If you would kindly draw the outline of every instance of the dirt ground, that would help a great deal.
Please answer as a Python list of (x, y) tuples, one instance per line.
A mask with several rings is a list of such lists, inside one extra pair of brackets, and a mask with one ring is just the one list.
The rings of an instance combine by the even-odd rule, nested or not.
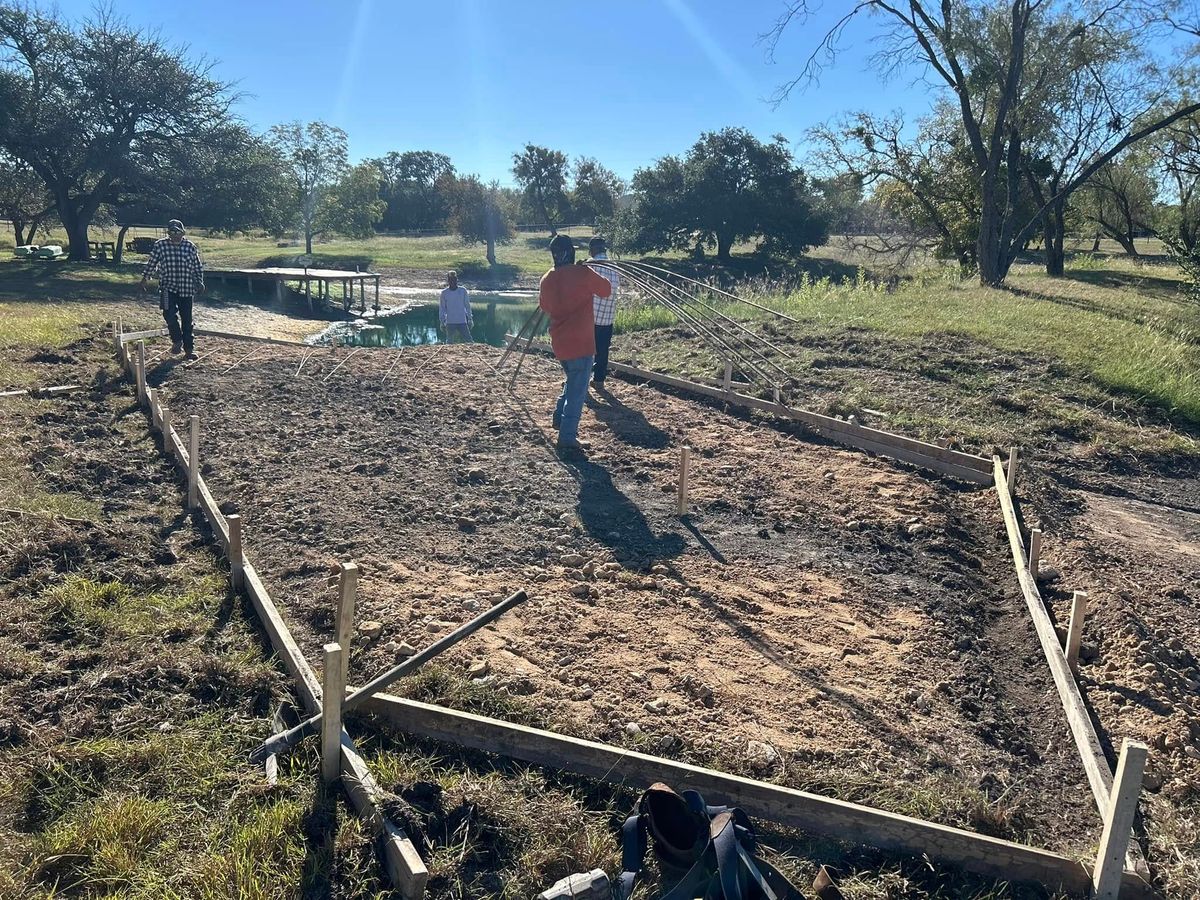
[[(245, 517), (247, 550), (311, 659), (330, 636), (335, 598), (327, 578), (335, 562), (354, 557), (363, 569), (357, 619), (382, 622), (382, 636), (354, 647), (351, 679), (363, 679), (392, 663), (400, 643), (421, 647), (519, 586), (532, 594), (526, 605), (448, 655), (451, 663), (534, 705), (559, 730), (741, 771), (1086, 856), (1098, 836), (1099, 822), (1048, 671), (1019, 595), (994, 493), (781, 432), (765, 424), (646, 387), (617, 382), (610, 398), (590, 403), (581, 431), (592, 447), (587, 462), (564, 464), (553, 455), (549, 412), (561, 378), (550, 360), (527, 359), (513, 395), (489, 368), (499, 351), (482, 347), (364, 351), (263, 347), (252, 360), (224, 372), (248, 345), (208, 340), (213, 355), (193, 366), (161, 361), (149, 375), (176, 416), (200, 415), (205, 477), (218, 500)], [(693, 449), (690, 516), (674, 515), (678, 452), (684, 442)]]

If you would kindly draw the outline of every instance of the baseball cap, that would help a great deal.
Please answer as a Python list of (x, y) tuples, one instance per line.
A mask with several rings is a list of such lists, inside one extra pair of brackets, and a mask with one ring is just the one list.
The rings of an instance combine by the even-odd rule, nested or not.
[(183, 223), (177, 219), (171, 219), (167, 224), (167, 228), (168, 232), (177, 231), (181, 233), (186, 233)]

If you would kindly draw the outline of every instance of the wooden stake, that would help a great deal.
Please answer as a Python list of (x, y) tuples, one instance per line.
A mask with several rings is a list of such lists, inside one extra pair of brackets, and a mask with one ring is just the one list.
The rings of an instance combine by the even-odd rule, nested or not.
[(341, 771), (342, 705), (345, 685), (342, 675), (343, 669), (343, 648), (337, 643), (324, 644), (324, 671), (322, 701), (321, 740), (322, 779), (327, 785), (338, 781)]
[(1042, 531), (1039, 529), (1032, 529), (1030, 537), (1030, 544), (1028, 562), (1028, 570), (1036, 582), (1039, 572), (1039, 566), (1042, 541)]
[(726, 359), (725, 364), (723, 382), (723, 388), (727, 391), (731, 390), (732, 386), (732, 378), (733, 364), (731, 359)]
[(354, 560), (340, 565), (339, 590), (336, 623), (336, 641), (343, 648), (342, 665), (342, 684), (348, 683), (348, 664), (353, 635), (357, 585), (360, 570)]
[(1014, 446), (1010, 448), (1010, 452), (1007, 467), (1007, 482), (1010, 496), (1015, 496), (1016, 480), (1018, 468), (1018, 448)]
[(1087, 593), (1082, 591), (1075, 591), (1073, 595), (1072, 610), (1068, 630), (1065, 653), (1067, 661), (1073, 673), (1078, 675), (1079, 663), (1079, 653), (1084, 623), (1087, 611)]
[(139, 404), (144, 403), (146, 399), (146, 369), (145, 345), (143, 341), (137, 341), (136, 367), (137, 385), (137, 395)]
[(148, 389), (148, 396), (152, 427), (157, 427), (159, 422), (158, 399), (158, 393), (156, 389)]
[(679, 478), (677, 500), (677, 512), (679, 516), (686, 515), (688, 507), (688, 488), (689, 460), (690, 452), (686, 446), (680, 449)]
[(1117, 900), (1121, 889), (1125, 858), (1138, 801), (1148, 750), (1147, 745), (1124, 738), (1115, 775), (1114, 784), (1104, 819), (1104, 825), (1093, 875), (1093, 900)]
[(193, 509), (198, 506), (199, 450), (199, 442), (200, 420), (198, 415), (191, 415), (190, 420), (189, 451), (188, 466), (188, 491), (187, 500), (188, 508)]
[(231, 584), (235, 591), (240, 591), (244, 585), (244, 556), (242, 542), (241, 526), (242, 520), (240, 514), (230, 514), (227, 518), (229, 533), (229, 543), (228, 554), (231, 572)]
[(171, 415), (169, 410), (164, 403), (161, 406), (161, 422), (160, 427), (163, 440), (164, 449), (168, 457), (168, 461), (174, 462), (175, 458), (173, 447), (171, 419)]

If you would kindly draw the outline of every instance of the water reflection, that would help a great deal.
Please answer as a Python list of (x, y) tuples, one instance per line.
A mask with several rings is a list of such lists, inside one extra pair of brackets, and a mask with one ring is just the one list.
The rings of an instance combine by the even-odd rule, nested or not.
[[(438, 306), (434, 304), (422, 304), (395, 316), (386, 316), (368, 321), (383, 327), (361, 329), (348, 336), (346, 342), (357, 346), (380, 347), (403, 347), (436, 344), (444, 339), (438, 329)], [(504, 346), (504, 334), (518, 332), (536, 308), (536, 303), (515, 303), (509, 300), (503, 302), (489, 301), (484, 297), (471, 296), (474, 321), (472, 332), (475, 341), (496, 346)], [(544, 334), (546, 329), (544, 323), (538, 334)]]

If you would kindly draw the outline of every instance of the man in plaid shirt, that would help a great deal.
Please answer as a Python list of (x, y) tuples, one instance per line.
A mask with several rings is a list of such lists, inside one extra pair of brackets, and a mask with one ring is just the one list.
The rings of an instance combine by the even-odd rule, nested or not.
[[(604, 298), (597, 295), (593, 297), (594, 324), (596, 349), (591, 386), (598, 391), (603, 391), (608, 371), (609, 350), (613, 332), (619, 276), (614, 268), (603, 266), (596, 266), (593, 270), (610, 281), (611, 291), (608, 297)], [(607, 258), (605, 239), (598, 236), (592, 238), (589, 244), (589, 253), (591, 260), (602, 260)]]
[(184, 227), (179, 219), (171, 219), (167, 225), (168, 237), (155, 242), (143, 272), (141, 286), (143, 291), (147, 289), (149, 278), (156, 270), (159, 276), (160, 306), (173, 343), (171, 353), (186, 352), (188, 359), (196, 359), (193, 341), (193, 299), (204, 292), (203, 266), (196, 245), (186, 238)]

